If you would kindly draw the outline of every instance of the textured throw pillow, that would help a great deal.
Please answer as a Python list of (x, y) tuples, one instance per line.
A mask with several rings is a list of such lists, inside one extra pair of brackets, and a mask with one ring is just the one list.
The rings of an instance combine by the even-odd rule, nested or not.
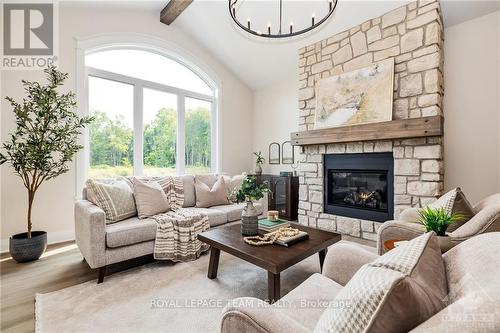
[(132, 190), (125, 180), (118, 180), (110, 182), (101, 182), (90, 179), (86, 181), (87, 194), (89, 201), (90, 201), (102, 209), (105, 213), (107, 223), (117, 222), (136, 215), (137, 213), (133, 194)]
[(223, 177), (220, 177), (214, 184), (211, 188), (206, 184), (202, 182), (196, 177), (195, 180), (196, 202), (196, 207), (202, 208), (206, 208), (219, 205), (225, 205), (229, 204), (227, 197), (227, 190), (225, 182)]
[(329, 307), (321, 316), (314, 332), (382, 332), (386, 333), (407, 332), (443, 309), (446, 304), (447, 287), (444, 266), (439, 245), (434, 233), (427, 233), (389, 252), (371, 263), (364, 265), (353, 277), (336, 297), (335, 307)]
[(448, 214), (457, 213), (464, 215), (464, 218), (452, 224), (447, 228), (447, 232), (451, 232), (457, 229), (469, 220), (474, 216), (474, 211), (471, 205), (466, 198), (464, 194), (459, 187), (458, 187), (443, 195), (439, 199), (428, 206), (432, 208), (443, 208)]
[(133, 179), (133, 188), (136, 206), (139, 218), (146, 218), (158, 214), (166, 212), (170, 209), (169, 201), (167, 196), (159, 183), (153, 180), (148, 182), (144, 182), (138, 179)]
[(227, 197), (230, 203), (236, 203), (236, 195), (242, 184), (243, 183), (244, 175), (236, 175), (232, 177), (231, 176), (223, 175), (224, 180), (226, 184), (227, 190)]

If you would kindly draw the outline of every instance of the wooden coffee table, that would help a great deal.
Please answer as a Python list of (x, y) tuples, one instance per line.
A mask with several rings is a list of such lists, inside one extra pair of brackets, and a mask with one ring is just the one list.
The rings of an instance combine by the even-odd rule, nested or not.
[(307, 227), (292, 223), (293, 227), (305, 231), (309, 234), (309, 239), (297, 243), (289, 247), (285, 247), (277, 245), (253, 246), (245, 243), (241, 234), (241, 225), (239, 224), (216, 228), (202, 233), (198, 235), (198, 239), (210, 245), (211, 249), (208, 271), (208, 278), (213, 279), (217, 277), (219, 258), (221, 250), (237, 257), (262, 268), (268, 271), (268, 300), (272, 302), (280, 299), (280, 273), (286, 269), (314, 254), (318, 253), (321, 270), (322, 268), (328, 246), (329, 246), (341, 240), (341, 235), (334, 233)]

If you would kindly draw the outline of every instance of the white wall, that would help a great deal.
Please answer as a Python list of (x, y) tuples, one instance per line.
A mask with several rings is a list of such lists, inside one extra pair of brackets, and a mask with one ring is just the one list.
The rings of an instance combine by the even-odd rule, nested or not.
[[(221, 118), (222, 132), (221, 171), (233, 174), (248, 170), (252, 163), (249, 151), (252, 144), (252, 110), (253, 98), (252, 91), (194, 41), (179, 30), (172, 26), (167, 26), (159, 22), (159, 13), (155, 11), (110, 8), (74, 7), (62, 6), (59, 11), (60, 43), (59, 66), (62, 71), (69, 73), (69, 79), (65, 88), (75, 90), (75, 58), (76, 38), (82, 38), (98, 34), (125, 33), (139, 33), (161, 38), (177, 45), (192, 55), (215, 72), (222, 84)], [(72, 239), (74, 234), (73, 205), (75, 194), (75, 166), (69, 172), (41, 186), (35, 201), (33, 217), (34, 229), (49, 231), (49, 242)], [(5, 165), (1, 167), (1, 225), (0, 234), (2, 251), (8, 247), (7, 239), (10, 235), (25, 231), (26, 227), (25, 219), (27, 203), (25, 190), (20, 179), (13, 174), (11, 169)], [(8, 95), (20, 101), (23, 95), (20, 79), (35, 80), (43, 80), (43, 73), (39, 71), (1, 71), (1, 95), (2, 99), (1, 126), (1, 141), (4, 142), (15, 127), (14, 118), (10, 107), (3, 98)]]
[(445, 122), (445, 187), (449, 189), (458, 186), (462, 188), (472, 203), (474, 203), (490, 194), (500, 192), (500, 11), (453, 26), (445, 30), (445, 93), (444, 100)]
[[(450, 189), (456, 186), (461, 186), (473, 204), (489, 194), (500, 192), (500, 31), (500, 11), (495, 13), (462, 23), (445, 29), (445, 97), (444, 101), (445, 123), (445, 189)], [(298, 82), (290, 81), (267, 89), (257, 90), (254, 99), (254, 131), (253, 146), (254, 150), (262, 150), (267, 157), (269, 142), (288, 139), (290, 132), (297, 131), (298, 113), (297, 105), (298, 95)], [(285, 165), (272, 166), (266, 165), (264, 172), (276, 173), (288, 169)]]
[[(253, 151), (261, 151), (266, 160), (263, 169), (263, 173), (274, 174), (279, 174), (280, 171), (292, 171), (290, 165), (271, 165), (268, 163), (269, 157), (269, 144), (272, 142), (277, 142), (281, 144), (285, 141), (290, 140), (290, 133), (298, 130), (298, 120), (299, 114), (297, 92), (298, 94), (298, 82), (294, 80), (283, 82), (283, 83), (255, 91), (254, 97), (253, 140)], [(295, 158), (297, 162), (299, 157), (297, 153), (299, 149), (295, 149)]]

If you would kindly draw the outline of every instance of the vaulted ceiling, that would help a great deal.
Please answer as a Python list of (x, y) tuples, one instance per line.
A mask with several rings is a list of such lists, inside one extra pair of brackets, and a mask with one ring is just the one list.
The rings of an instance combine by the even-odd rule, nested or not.
[[(265, 88), (284, 81), (297, 79), (297, 49), (323, 39), (410, 2), (406, 0), (385, 1), (373, 0), (366, 1), (356, 0), (339, 0), (336, 11), (325, 24), (303, 37), (290, 40), (264, 40), (252, 37), (235, 26), (228, 13), (228, 0), (194, 0), (172, 24), (191, 36), (253, 90)], [(500, 1), (460, 0), (441, 0), (441, 4), (445, 28), (500, 9)], [(320, 18), (322, 8), (325, 7), (326, 0), (284, 0), (284, 26), (292, 20), (297, 27), (303, 22), (309, 22), (312, 12)], [(245, 0), (253, 5), (244, 9), (242, 15), (252, 18), (252, 26), (265, 28), (269, 21), (275, 28), (278, 0)], [(159, 13), (169, 1), (101, 1), (93, 5), (129, 7), (148, 10), (155, 10)]]
[[(370, 19), (381, 15), (410, 1), (403, 0), (397, 1), (359, 1), (339, 0), (337, 8), (333, 16), (323, 26), (302, 38), (287, 41), (261, 40), (253, 38), (236, 27), (228, 14), (228, 1), (194, 1), (177, 19), (173, 24), (192, 36), (239, 77), (244, 82), (252, 89), (260, 89), (285, 80), (297, 80), (297, 49), (323, 39)], [(500, 1), (467, 1), (447, 0), (441, 1), (445, 26), (450, 26), (500, 9)], [(297, 24), (302, 19), (310, 20), (311, 13), (319, 11), (318, 5), (325, 5), (326, 0), (287, 1), (292, 4), (284, 8), (286, 19), (284, 19), (285, 24), (291, 21)], [(257, 13), (253, 12), (250, 8), (245, 14), (252, 18), (252, 25), (261, 26), (264, 31), (268, 22), (277, 22), (261, 12)], [(267, 0), (265, 4), (278, 3), (278, 0)], [(258, 1), (266, 9), (262, 1)], [(258, 17), (263, 17), (259, 22)]]

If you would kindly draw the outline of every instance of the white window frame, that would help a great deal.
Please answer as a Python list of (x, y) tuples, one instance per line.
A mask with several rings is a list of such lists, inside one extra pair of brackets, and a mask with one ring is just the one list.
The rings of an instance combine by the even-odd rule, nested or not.
[[(183, 49), (165, 40), (140, 34), (127, 34), (102, 35), (77, 40), (76, 59), (77, 98), (78, 112), (80, 116), (89, 116), (88, 101), (88, 77), (91, 76), (133, 85), (134, 89), (134, 175), (141, 175), (143, 171), (143, 126), (142, 122), (143, 94), (143, 87), (177, 95), (177, 142), (176, 173), (180, 175), (185, 173), (185, 149), (184, 145), (185, 131), (185, 98), (192, 98), (210, 102), (211, 106), (211, 172), (220, 172), (222, 156), (221, 147), (221, 107), (220, 98), (222, 85), (213, 71)], [(85, 66), (85, 56), (93, 53), (111, 50), (140, 50), (158, 54), (177, 62), (190, 70), (207, 84), (212, 89), (213, 95), (207, 95), (183, 89), (99, 69)], [(90, 137), (88, 127), (83, 131), (80, 141), (85, 148), (77, 154), (76, 161), (77, 166), (75, 198), (80, 198), (85, 181), (88, 176), (88, 171), (90, 164)]]
[(134, 103), (133, 108), (133, 163), (133, 175), (142, 177), (144, 164), (143, 161), (143, 112), (143, 96), (144, 88), (150, 89), (175, 95), (177, 99), (177, 118), (176, 159), (176, 173), (182, 176), (185, 172), (185, 115), (186, 111), (185, 106), (185, 98), (192, 98), (210, 103), (211, 125), (211, 171), (215, 173), (216, 169), (212, 162), (215, 161), (216, 151), (216, 126), (214, 126), (214, 109), (215, 99), (213, 95), (207, 95), (150, 81), (145, 80), (91, 67), (86, 67), (87, 76), (108, 80), (133, 86), (133, 99)]

